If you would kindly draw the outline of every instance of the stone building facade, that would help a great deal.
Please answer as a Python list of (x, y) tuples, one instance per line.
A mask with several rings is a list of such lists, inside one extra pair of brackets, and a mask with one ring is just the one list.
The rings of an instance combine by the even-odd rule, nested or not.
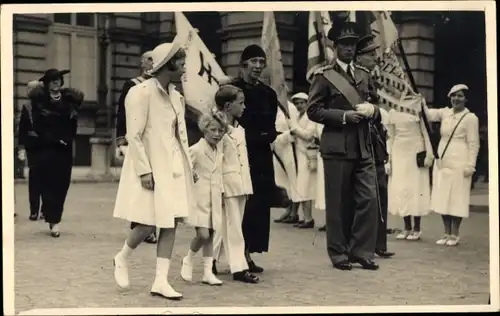
[[(150, 12), (146, 13), (110, 13), (108, 32), (110, 39), (106, 66), (99, 59), (99, 20), (97, 14), (89, 13), (43, 14), (31, 14), (15, 15), (13, 28), (14, 70), (14, 104), (17, 110), (26, 102), (26, 83), (42, 76), (44, 70), (54, 67), (72, 69), (66, 80), (67, 85), (82, 89), (86, 96), (79, 124), (74, 156), (76, 165), (90, 165), (92, 159), (90, 139), (97, 133), (105, 112), (98, 104), (99, 69), (106, 67), (108, 88), (107, 101), (108, 105), (116, 106), (122, 85), (127, 78), (137, 76), (140, 55), (160, 43), (173, 39), (175, 32), (174, 14), (170, 12)], [(449, 26), (447, 33), (438, 26), (439, 18), (437, 14), (413, 12), (398, 12), (394, 16), (400, 32), (400, 37), (419, 91), (424, 94), (430, 104), (445, 104), (447, 88), (456, 83), (466, 83), (484, 95), (477, 100), (478, 111), (486, 109), (485, 95), (485, 67), (478, 65), (470, 71), (459, 71), (468, 66), (459, 60), (472, 57), (464, 49), (451, 52), (453, 58), (438, 51), (448, 51), (468, 41), (456, 26)], [(200, 36), (228, 75), (237, 75), (239, 56), (247, 45), (260, 42), (263, 19), (263, 12), (186, 12), (186, 16), (193, 26), (199, 30)], [(287, 83), (291, 91), (307, 91), (308, 86), (305, 80), (308, 38), (307, 30), (308, 12), (275, 12)], [(484, 16), (464, 22), (464, 16), (457, 16), (452, 19), (465, 30), (471, 23), (475, 27), (484, 21)], [(449, 40), (454, 31), (459, 33), (450, 41), (457, 41), (444, 45), (438, 43), (445, 38)], [(484, 52), (479, 39), (474, 41), (477, 50)]]

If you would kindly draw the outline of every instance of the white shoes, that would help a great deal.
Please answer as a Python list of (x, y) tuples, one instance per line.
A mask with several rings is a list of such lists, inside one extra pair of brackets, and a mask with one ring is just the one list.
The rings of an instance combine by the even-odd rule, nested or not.
[(113, 261), (114, 267), (114, 274), (115, 280), (118, 286), (123, 289), (128, 289), (130, 286), (129, 278), (128, 273), (128, 266), (126, 261), (123, 257), (118, 254), (114, 257)]
[(420, 240), (421, 235), (421, 231), (412, 231), (408, 236), (406, 239), (411, 241), (415, 241)]
[(439, 245), (445, 245), (449, 239), (450, 237), (449, 235), (445, 234), (442, 238), (436, 241), (436, 244)]
[(205, 273), (202, 279), (202, 283), (205, 284), (213, 286), (219, 286), (223, 284), (223, 282), (216, 277), (212, 272), (208, 273)]
[(182, 279), (188, 282), (191, 282), (192, 280), (192, 276), (193, 266), (191, 260), (188, 260), (185, 256), (181, 261), (181, 275)]
[(457, 236), (451, 235), (449, 239), (447, 240), (446, 245), (449, 246), (457, 246), (459, 242), (459, 239), (461, 239)]
[(396, 238), (398, 240), (406, 240), (410, 234), (410, 231), (404, 230), (404, 231), (397, 235)]
[[(192, 274), (193, 270), (193, 265), (191, 260), (190, 260), (186, 257), (184, 257), (181, 262), (182, 265), (181, 270), (181, 278), (187, 282), (192, 282), (193, 280)], [(224, 284), (223, 283), (223, 282), (216, 277), (211, 270), (211, 264), (210, 267), (206, 267), (204, 275), (202, 279), (202, 283), (215, 286)]]
[(445, 234), (442, 238), (435, 242), (438, 245), (454, 246), (458, 245), (460, 239), (459, 236), (449, 235)]
[(183, 298), (182, 294), (174, 290), (171, 286), (166, 280), (160, 281), (155, 280), (150, 292), (152, 296), (158, 296), (171, 300), (179, 300)]

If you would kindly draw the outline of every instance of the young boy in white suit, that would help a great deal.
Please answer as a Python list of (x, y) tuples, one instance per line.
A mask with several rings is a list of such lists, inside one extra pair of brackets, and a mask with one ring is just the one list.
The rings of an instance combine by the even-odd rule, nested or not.
[(222, 137), (223, 155), (223, 168), (224, 206), (222, 212), (222, 224), (221, 229), (215, 231), (214, 242), (214, 253), (213, 272), (217, 274), (216, 262), (220, 257), (223, 248), (225, 249), (233, 280), (248, 283), (258, 283), (259, 279), (248, 271), (248, 265), (245, 256), (245, 243), (242, 230), (242, 222), (245, 205), (248, 195), (252, 194), (253, 190), (249, 167), (244, 130), (235, 120), (242, 115), (245, 108), (244, 102), (245, 98), (241, 89), (231, 85), (221, 85), (215, 96), (216, 109), (226, 114), (228, 122), (228, 132)]

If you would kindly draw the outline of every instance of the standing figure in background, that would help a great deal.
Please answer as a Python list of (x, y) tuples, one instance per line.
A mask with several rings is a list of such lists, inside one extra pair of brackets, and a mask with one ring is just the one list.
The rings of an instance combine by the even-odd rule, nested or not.
[(246, 256), (250, 273), (259, 273), (265, 270), (261, 267), (255, 264), (250, 255), (252, 253), (258, 253), (267, 252), (269, 247), (270, 227), (270, 209), (278, 192), (275, 182), (273, 159), (271, 144), (275, 141), (277, 134), (275, 125), (278, 107), (278, 100), (276, 92), (270, 87), (259, 80), (263, 70), (266, 66), (266, 54), (259, 45), (250, 45), (243, 50), (240, 59), (241, 76), (231, 83), (243, 91), (245, 98), (245, 111), (238, 121), (245, 130), (245, 133), (250, 171), (253, 187), (253, 193), (247, 201), (243, 221), (243, 233), (245, 238)]
[[(23, 106), (20, 117), (18, 134), (19, 146), (19, 155), (27, 157), (29, 170), (28, 179), (30, 213), (29, 220), (34, 221), (44, 218), (42, 213), (40, 212), (41, 190), (42, 184), (40, 180), (38, 167), (43, 167), (36, 163), (39, 149), (41, 149), (36, 146), (39, 145), (38, 136), (34, 130), (33, 115), (33, 111), (32, 104), (29, 102)], [(40, 85), (40, 81), (32, 81), (28, 83), (27, 90), (27, 95), (31, 95), (33, 89)]]
[(442, 215), (444, 227), (444, 236), (435, 243), (439, 245), (456, 246), (459, 242), (459, 229), (463, 218), (467, 218), (469, 214), (470, 195), (472, 176), (475, 170), (476, 162), (479, 149), (479, 125), (477, 116), (471, 112), (466, 106), (469, 99), (469, 88), (463, 84), (459, 84), (452, 87), (448, 94), (453, 108), (431, 109), (424, 105), (425, 112), (431, 121), (441, 121), (441, 139), (438, 149), (439, 158), (434, 165), (434, 183), (432, 191), (432, 198), (431, 207), (433, 211)]
[(48, 69), (39, 80), (43, 85), (33, 89), (28, 96), (32, 105), (33, 123), (33, 131), (37, 134), (34, 146), (38, 148), (34, 160), (42, 201), (41, 211), (49, 225), (52, 237), (60, 237), (60, 232), (59, 224), (61, 220), (68, 190), (70, 185), (73, 162), (73, 145), (77, 132), (77, 121), (78, 113), (84, 97), (81, 91), (70, 88), (61, 88), (64, 84), (63, 76), (71, 71), (67, 70)]
[[(318, 210), (325, 212), (326, 210), (325, 189), (324, 170), (323, 158), (321, 157), (321, 153), (318, 149), (317, 158), (317, 175), (316, 194), (315, 203), (314, 207)], [(320, 124), (316, 124), (315, 133), (315, 142), (319, 147), (321, 136), (323, 131), (324, 125)], [(318, 231), (322, 231), (322, 232), (326, 231), (326, 224), (318, 228)]]
[[(375, 252), (379, 257), (388, 258), (392, 257), (395, 253), (387, 251), (387, 231), (388, 209), (388, 177), (385, 166), (388, 161), (388, 155), (386, 146), (387, 138), (387, 131), (385, 125), (387, 123), (388, 115), (387, 111), (380, 107), (381, 120), (371, 122), (370, 127), (371, 137), (378, 185), (379, 213), (379, 217), (377, 235), (377, 240)], [(374, 40), (374, 36), (370, 34), (360, 39), (357, 45), (356, 52), (356, 59), (357, 67), (366, 72), (369, 77), (377, 65), (376, 57), (376, 51), (379, 47)], [(375, 104), (379, 104), (379, 98), (377, 92), (377, 83), (372, 79), (369, 88), (370, 92), (368, 101)]]
[(327, 251), (334, 268), (341, 270), (352, 270), (352, 263), (359, 263), (365, 269), (376, 270), (380, 267), (373, 261), (376, 242), (378, 208), (377, 204), (376, 173), (370, 146), (369, 122), (373, 119), (380, 119), (380, 113), (374, 105), (366, 102), (369, 91), (369, 76), (364, 72), (356, 68), (353, 62), (356, 47), (359, 37), (356, 31), (357, 25), (352, 22), (347, 22), (331, 29), (328, 33), (328, 38), (333, 40), (337, 54), (337, 58), (332, 65), (326, 66), (316, 71), (310, 86), (307, 114), (312, 121), (324, 125), (320, 145), (324, 166), (325, 184)]
[(316, 198), (317, 172), (317, 160), (318, 146), (314, 141), (315, 130), (317, 124), (309, 119), (306, 113), (308, 96), (304, 93), (296, 93), (291, 99), (298, 112), (297, 120), (291, 122), (291, 134), (294, 138), (296, 146), (297, 168), (297, 177), (296, 184), (298, 196), (297, 202), (303, 213), (303, 221), (297, 222), (296, 227), (301, 229), (314, 228), (314, 220), (312, 216), (312, 212), (313, 202)]
[(296, 145), (295, 140), (290, 130), (289, 121), (295, 121), (298, 115), (297, 110), (293, 103), (288, 100), (288, 111), (290, 118), (288, 119), (283, 108), (279, 105), (278, 109), (276, 123), (276, 128), (278, 135), (273, 144), (273, 159), (276, 185), (285, 188), (288, 196), (292, 202), (281, 216), (273, 221), (276, 223), (296, 224), (299, 220), (298, 209), (299, 206), (297, 202), (298, 197), (297, 188), (297, 168)]
[(117, 285), (126, 289), (130, 287), (128, 272), (128, 261), (131, 254), (156, 228), (160, 229), (156, 252), (156, 276), (150, 291), (151, 295), (158, 296), (173, 300), (182, 299), (182, 294), (174, 290), (168, 280), (168, 276), (178, 223), (188, 217), (194, 205), (192, 163), (190, 158), (185, 121), (185, 101), (172, 82), (179, 81), (184, 73), (186, 53), (176, 39), (174, 42), (161, 44), (152, 51), (153, 67), (150, 72), (154, 77), (131, 88), (125, 100), (128, 150), (125, 156), (116, 198), (113, 216), (131, 222), (139, 223), (128, 234), (121, 250), (113, 259), (115, 267), (114, 274)]
[(245, 110), (243, 90), (231, 85), (222, 85), (215, 95), (215, 102), (217, 109), (226, 115), (228, 122), (228, 132), (222, 138), (223, 152), (223, 180), (224, 192), (221, 229), (215, 231), (214, 242), (214, 260), (212, 270), (213, 274), (217, 274), (216, 260), (218, 262), (224, 249), (234, 280), (247, 283), (259, 283), (259, 278), (248, 271), (249, 267), (245, 257), (245, 242), (242, 229), (242, 221), (246, 203), (249, 196), (253, 194), (253, 190), (249, 167), (245, 136), (245, 130), (238, 124), (237, 119), (242, 116)]
[[(151, 51), (147, 51), (141, 57), (141, 75), (137, 77), (126, 80), (123, 86), (118, 102), (116, 129), (116, 157), (122, 157), (126, 155), (128, 143), (126, 139), (126, 121), (125, 100), (128, 93), (131, 88), (152, 77), (148, 72), (152, 69), (152, 58)], [(145, 240), (146, 243), (154, 244), (157, 242), (156, 231), (153, 231)], [(138, 224), (132, 222), (129, 227), (132, 229)]]

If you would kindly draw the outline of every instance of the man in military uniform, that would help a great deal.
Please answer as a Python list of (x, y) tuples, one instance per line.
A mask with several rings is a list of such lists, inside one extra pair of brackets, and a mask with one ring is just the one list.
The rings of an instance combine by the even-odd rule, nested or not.
[(333, 40), (337, 54), (337, 61), (315, 73), (310, 87), (307, 114), (311, 120), (324, 126), (320, 142), (320, 151), (324, 162), (326, 209), (326, 228), (327, 250), (334, 267), (340, 270), (352, 270), (352, 263), (359, 263), (364, 269), (377, 270), (379, 266), (373, 261), (376, 239), (378, 214), (375, 167), (372, 158), (369, 129), (369, 119), (380, 119), (378, 108), (366, 102), (369, 92), (368, 84), (370, 79), (367, 73), (355, 67), (353, 61), (357, 42), (359, 38), (356, 31), (356, 23), (346, 22), (342, 25), (331, 29), (328, 34), (328, 38)]
[[(127, 80), (123, 85), (121, 94), (118, 101), (117, 119), (116, 126), (116, 157), (123, 157), (126, 153), (128, 144), (126, 138), (126, 124), (125, 99), (129, 90), (136, 85), (141, 83), (151, 77), (147, 72), (152, 68), (152, 60), (151, 51), (148, 51), (141, 56), (141, 75), (137, 77)], [(156, 233), (154, 232), (146, 238), (145, 242), (154, 244), (157, 242)], [(132, 222), (130, 226), (132, 230), (137, 224)]]
[[(371, 141), (373, 148), (374, 158), (378, 185), (379, 217), (377, 239), (375, 252), (379, 257), (388, 258), (392, 257), (395, 253), (387, 251), (387, 235), (388, 195), (388, 180), (385, 168), (388, 159), (388, 155), (386, 146), (387, 136), (387, 132), (381, 120), (370, 123)], [(374, 41), (374, 36), (370, 34), (360, 39), (357, 45), (356, 54), (356, 67), (370, 75), (376, 66), (376, 50), (380, 47)], [(376, 91), (377, 87), (375, 82), (371, 81), (369, 87), (370, 94), (368, 102), (378, 104), (378, 97)], [(381, 114), (384, 112), (387, 113), (383, 108), (380, 108)]]

